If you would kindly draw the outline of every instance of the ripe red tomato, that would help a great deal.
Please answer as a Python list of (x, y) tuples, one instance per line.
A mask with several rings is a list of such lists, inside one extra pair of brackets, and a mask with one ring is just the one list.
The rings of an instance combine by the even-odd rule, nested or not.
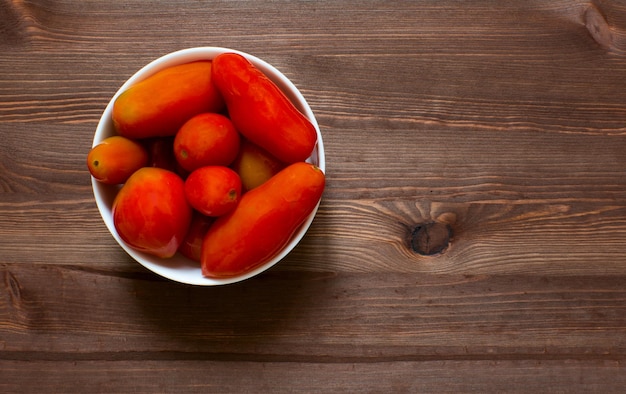
[(240, 143), (240, 136), (230, 119), (220, 114), (214, 113), (203, 113), (192, 118), (183, 125), (175, 136), (174, 145), (174, 153), (177, 160), (184, 169), (191, 171), (204, 166), (227, 166), (231, 164), (238, 154)]
[(147, 164), (148, 160), (148, 155), (144, 147), (139, 143), (127, 138), (119, 136), (113, 136), (105, 139), (100, 143), (91, 149), (87, 157), (87, 163), (88, 169), (93, 177), (102, 183), (111, 184), (118, 184), (123, 183), (137, 170)]
[(214, 218), (209, 217), (194, 210), (193, 218), (186, 236), (178, 251), (184, 256), (193, 261), (200, 262), (201, 252), (201, 248), (204, 236), (213, 222)]
[(143, 167), (132, 175), (122, 187), (115, 198), (112, 209), (114, 225), (121, 238), (128, 244), (138, 250), (164, 258), (173, 256), (186, 236), (192, 218), (192, 209), (185, 197), (183, 180), (176, 174), (170, 171), (153, 167)]
[(217, 278), (234, 276), (248, 272), (272, 258), (284, 246), (317, 205), (322, 195), (325, 184), (325, 176), (322, 170), (311, 164), (302, 161), (288, 166), (262, 185), (243, 195), (235, 210), (229, 214), (219, 217), (209, 229), (203, 241), (201, 263), (203, 276)]
[(237, 173), (231, 169), (223, 166), (206, 166), (193, 171), (187, 178), (185, 182), (184, 189), (186, 197), (191, 206), (201, 213), (208, 216), (221, 216), (233, 210), (238, 203), (241, 193), (241, 181)]
[(213, 60), (212, 79), (225, 101), (230, 118), (238, 131), (248, 139), (265, 149), (281, 161), (288, 164), (306, 160), (314, 149), (317, 139), (316, 129), (312, 123), (300, 112), (275, 83), (244, 57), (235, 53), (224, 53), (219, 55)]
[(189, 63), (171, 66), (156, 73), (142, 81), (135, 84), (120, 94), (115, 100), (112, 111), (112, 117), (115, 128), (119, 134), (130, 138), (139, 139), (162, 136), (173, 136), (185, 122), (194, 115), (206, 112), (220, 112), (224, 106), (223, 100), (211, 80), (212, 61), (197, 61)]

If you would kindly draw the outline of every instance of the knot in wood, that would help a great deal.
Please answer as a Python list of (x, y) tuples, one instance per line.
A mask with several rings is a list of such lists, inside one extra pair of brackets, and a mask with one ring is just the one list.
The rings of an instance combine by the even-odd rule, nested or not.
[(613, 35), (610, 27), (606, 19), (599, 9), (592, 5), (590, 5), (583, 14), (584, 23), (588, 31), (594, 40), (601, 46), (608, 49), (612, 49), (614, 45)]
[(422, 255), (429, 256), (441, 253), (448, 247), (452, 233), (450, 226), (448, 224), (437, 222), (428, 222), (415, 226), (410, 237), (410, 247), (415, 252)]

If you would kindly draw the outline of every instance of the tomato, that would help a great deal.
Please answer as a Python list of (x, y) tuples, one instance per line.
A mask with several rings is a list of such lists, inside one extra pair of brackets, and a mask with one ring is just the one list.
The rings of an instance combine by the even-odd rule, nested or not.
[(148, 162), (148, 166), (165, 169), (176, 173), (184, 179), (188, 176), (188, 171), (181, 167), (176, 159), (174, 153), (174, 136), (170, 137), (158, 137), (142, 140), (142, 142), (147, 149), (149, 157)]
[(274, 82), (273, 82), (243, 56), (235, 53), (225, 53), (219, 55), (213, 60), (212, 79), (225, 101), (230, 118), (238, 131), (248, 139), (266, 150), (281, 161), (289, 164), (300, 161), (304, 161), (311, 155), (317, 140), (316, 128), (293, 104)]
[(205, 112), (218, 112), (224, 109), (224, 101), (212, 82), (211, 75), (212, 61), (197, 61), (180, 65), (172, 66), (160, 71), (130, 87), (119, 95), (114, 102), (112, 114), (114, 126), (120, 135), (135, 139), (162, 136), (173, 136), (186, 121), (197, 114)]
[(190, 226), (186, 236), (178, 251), (184, 256), (193, 261), (200, 262), (202, 241), (206, 233), (213, 222), (215, 218), (208, 217), (194, 210), (194, 212)]
[(105, 139), (91, 149), (87, 156), (87, 167), (93, 177), (99, 181), (108, 184), (118, 184), (123, 183), (136, 171), (147, 164), (148, 160), (148, 155), (144, 147), (139, 143), (124, 137), (118, 136), (112, 136)]
[(203, 113), (192, 118), (183, 125), (175, 136), (173, 149), (176, 159), (185, 170), (192, 171), (201, 167), (214, 165), (227, 166), (231, 164), (238, 154), (240, 143), (240, 136), (230, 119), (220, 114), (214, 113)]
[(173, 256), (184, 239), (190, 224), (192, 215), (192, 209), (185, 197), (183, 180), (176, 174), (170, 171), (153, 167), (143, 167), (134, 173), (121, 188), (113, 202), (112, 214), (115, 228), (122, 239), (133, 248), (159, 257), (166, 258)]
[(265, 150), (247, 140), (243, 140), (238, 155), (231, 167), (239, 174), (242, 182), (242, 187), (244, 192), (251, 190), (260, 185), (266, 181), (281, 170), (285, 165)]
[(169, 170), (173, 172), (177, 171), (178, 164), (175, 158), (173, 147), (174, 137), (157, 137), (155, 138), (150, 138), (143, 141), (143, 142), (147, 149), (149, 156), (148, 166), (161, 168)]
[(244, 194), (234, 211), (217, 219), (209, 229), (202, 243), (201, 267), (203, 276), (217, 278), (230, 277), (246, 273), (269, 260), (281, 250), (316, 207), (324, 190), (325, 180), (324, 173), (314, 165), (303, 162), (298, 162), (287, 167), (260, 186)]
[(185, 182), (184, 188), (186, 197), (192, 207), (201, 213), (208, 216), (221, 216), (233, 210), (238, 203), (241, 193), (241, 181), (237, 173), (228, 167), (220, 166), (205, 166), (191, 172)]

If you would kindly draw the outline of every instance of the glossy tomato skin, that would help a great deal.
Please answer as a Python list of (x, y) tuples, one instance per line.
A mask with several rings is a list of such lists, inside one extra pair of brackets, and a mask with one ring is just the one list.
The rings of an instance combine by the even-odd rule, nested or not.
[(214, 165), (227, 166), (231, 164), (237, 156), (240, 145), (240, 135), (229, 118), (223, 115), (215, 113), (203, 113), (193, 117), (184, 124), (175, 136), (173, 150), (176, 160), (186, 170), (190, 172), (201, 167)]
[(203, 239), (214, 220), (214, 218), (209, 217), (198, 212), (194, 210), (194, 212), (190, 226), (186, 236), (179, 248), (180, 253), (191, 260), (199, 263), (201, 258), (201, 250)]
[(225, 100), (229, 115), (237, 130), (248, 139), (266, 150), (281, 161), (288, 164), (300, 161), (304, 161), (311, 155), (317, 140), (316, 130), (312, 123), (301, 113), (278, 87), (256, 67), (244, 57), (235, 53), (225, 53), (217, 56), (213, 61), (212, 76), (215, 84)]
[(224, 101), (211, 80), (212, 61), (197, 61), (166, 68), (128, 88), (117, 97), (113, 105), (112, 117), (115, 128), (120, 135), (135, 139), (164, 136), (173, 136), (188, 119), (200, 113), (222, 111), (224, 107)]
[(160, 168), (144, 167), (133, 174), (122, 187), (118, 193), (113, 203), (113, 219), (115, 228), (120, 236), (127, 244), (136, 249), (159, 257), (166, 258), (173, 256), (186, 236), (192, 218), (192, 209), (185, 197), (183, 180), (175, 173)]
[(230, 212), (237, 206), (241, 195), (241, 181), (237, 173), (228, 167), (220, 166), (205, 166), (191, 172), (185, 181), (184, 188), (186, 198), (192, 207), (204, 215), (214, 217), (221, 216)]
[(147, 164), (148, 160), (148, 154), (146, 150), (142, 145), (135, 141), (121, 136), (113, 136), (104, 139), (97, 145), (90, 150), (87, 157), (87, 166), (92, 176), (99, 181), (106, 184), (119, 184), (123, 183), (136, 171)]
[(244, 194), (235, 210), (229, 214), (218, 218), (208, 231), (203, 241), (201, 262), (203, 276), (215, 278), (226, 278), (246, 273), (269, 260), (285, 246), (295, 232), (317, 206), (324, 189), (325, 177), (321, 169), (309, 163), (299, 162), (288, 166), (262, 185)]
[(268, 180), (274, 175), (284, 168), (285, 164), (281, 162), (265, 150), (247, 140), (243, 140), (237, 157), (231, 166), (240, 176), (242, 184), (242, 191), (246, 192), (259, 186)]

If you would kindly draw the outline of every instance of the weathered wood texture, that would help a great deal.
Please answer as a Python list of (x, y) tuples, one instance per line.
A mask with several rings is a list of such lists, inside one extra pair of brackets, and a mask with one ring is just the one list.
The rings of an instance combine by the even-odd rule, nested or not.
[[(626, 60), (626, 3), (619, 1), (269, 1), (0, 1), (0, 392), (282, 392), (437, 392), (621, 392), (626, 385)], [(168, 52), (192, 46), (222, 46), (247, 51), (272, 63), (300, 88), (318, 118), (326, 146), (328, 185), (317, 217), (301, 245), (279, 265), (257, 278), (228, 287), (198, 288), (163, 281), (132, 261), (108, 234), (94, 203), (85, 160), (98, 119), (115, 90), (142, 65)], [(429, 222), (451, 232), (427, 233), (418, 243), (412, 237)], [(430, 256), (415, 253), (416, 244), (443, 252)]]

